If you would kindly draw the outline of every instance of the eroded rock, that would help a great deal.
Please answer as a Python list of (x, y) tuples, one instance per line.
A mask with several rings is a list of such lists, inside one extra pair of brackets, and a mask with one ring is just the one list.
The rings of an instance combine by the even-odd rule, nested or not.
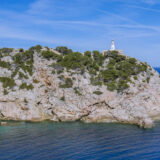
[[(138, 80), (131, 79), (134, 83), (130, 83), (130, 87), (120, 94), (116, 91), (111, 91), (107, 90), (106, 86), (97, 86), (91, 85), (90, 80), (90, 75), (87, 71), (83, 74), (73, 74), (72, 76), (70, 72), (64, 71), (63, 73), (64, 78), (69, 77), (73, 77), (73, 84), (72, 88), (60, 88), (61, 79), (63, 79), (63, 77), (58, 78), (60, 75), (52, 73), (53, 68), (48, 66), (54, 62), (54, 60), (48, 60), (41, 57), (38, 53), (34, 53), (34, 62), (33, 75), (26, 74), (29, 77), (20, 79), (15, 76), (15, 81), (17, 86), (12, 89), (7, 88), (8, 92), (7, 94), (4, 94), (4, 89), (1, 82), (0, 85), (0, 119), (7, 120), (37, 121), (49, 120), (54, 121), (75, 121), (79, 120), (87, 123), (96, 122), (106, 122), (104, 123), (114, 122), (136, 124), (140, 126), (149, 128), (153, 126), (154, 120), (160, 119), (160, 81), (159, 74), (152, 69), (153, 76), (151, 76), (149, 82), (143, 82), (146, 77), (148, 73), (142, 75), (138, 75)], [(5, 68), (0, 70), (0, 75), (10, 76), (12, 71)], [(24, 83), (27, 85), (31, 84), (35, 87), (31, 89), (24, 88), (19, 89), (20, 85)], [(13, 61), (8, 57), (3, 59), (11, 63)], [(97, 90), (103, 94), (92, 94)]]

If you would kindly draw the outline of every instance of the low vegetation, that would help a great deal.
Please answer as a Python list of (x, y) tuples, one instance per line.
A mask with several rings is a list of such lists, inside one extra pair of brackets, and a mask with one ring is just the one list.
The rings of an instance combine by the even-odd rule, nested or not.
[(25, 79), (29, 79), (27, 78), (29, 77), (21, 72), (19, 72), (19, 77), (20, 79), (24, 78)]
[(80, 95), (78, 96), (82, 96), (82, 94), (80, 92), (78, 87), (75, 87), (74, 90), (75, 94)]
[(40, 82), (36, 79), (33, 79), (33, 83), (38, 83)]
[(10, 54), (13, 50), (13, 48), (1, 48), (0, 51), (1, 56), (3, 54), (5, 56)]
[(67, 78), (65, 79), (63, 85), (61, 82), (59, 86), (61, 88), (72, 88), (73, 84), (73, 82), (71, 78)]
[[(139, 62), (135, 59), (120, 54), (116, 51), (107, 51), (103, 54), (96, 50), (92, 51), (87, 51), (83, 54), (79, 52), (75, 52), (68, 48), (64, 46), (56, 47), (55, 52), (47, 47), (43, 48), (39, 45), (31, 47), (27, 50), (19, 49), (19, 52), (12, 56), (13, 64), (0, 60), (0, 67), (7, 68), (8, 70), (12, 70), (12, 74), (10, 78), (6, 77), (0, 77), (0, 82), (2, 82), (4, 88), (13, 88), (15, 85), (14, 78), (16, 75), (21, 79), (29, 79), (29, 77), (33, 75), (34, 69), (34, 57), (35, 51), (41, 57), (48, 60), (52, 60), (54, 62), (48, 67), (52, 67), (52, 74), (57, 75), (61, 81), (59, 85), (60, 88), (72, 88), (74, 83), (74, 79), (72, 79), (72, 75), (77, 74), (81, 74), (82, 76), (86, 72), (90, 74), (90, 81), (92, 85), (99, 86), (105, 85), (108, 90), (121, 92), (129, 87), (132, 81), (137, 81), (140, 73), (144, 74), (145, 72), (149, 72), (149, 75), (152, 76), (151, 67), (145, 63)], [(6, 56), (6, 55), (11, 53), (14, 50), (11, 48), (2, 48), (0, 51), (0, 57)], [(32, 90), (33, 88), (33, 84), (28, 85), (23, 82), (19, 89), (23, 89)], [(73, 87), (74, 93), (80, 96), (82, 95), (77, 87)], [(65, 78), (63, 76), (64, 71), (69, 72), (71, 77)], [(144, 83), (149, 83), (151, 77), (147, 77)], [(99, 94), (97, 95), (103, 94), (99, 91), (95, 91), (94, 94)], [(33, 78), (33, 83), (39, 83), (39, 81)], [(61, 54), (57, 54), (56, 51), (60, 53)]]
[(6, 69), (10, 70), (11, 64), (9, 62), (1, 61), (0, 59), (0, 67), (4, 68), (8, 68)]
[(100, 91), (94, 91), (93, 94), (99, 95), (104, 94)]
[(58, 48), (57, 46), (55, 50), (62, 54), (62, 55), (66, 55), (74, 52), (72, 50), (67, 48), (68, 47), (63, 46), (59, 46)]
[(22, 89), (32, 90), (34, 88), (32, 84), (27, 85), (26, 83), (22, 83), (19, 88)]
[(62, 58), (63, 57), (57, 54), (52, 51), (46, 50), (47, 51), (42, 51), (42, 53), (41, 53), (43, 57), (49, 60), (50, 59), (54, 59), (58, 61), (61, 61)]
[(99, 67), (101, 67), (100, 72), (99, 70), (98, 74), (93, 74), (91, 79), (91, 83), (94, 85), (106, 85), (108, 90), (112, 91), (116, 90), (119, 92), (120, 92), (128, 88), (129, 88), (129, 83), (132, 83), (131, 78), (133, 75), (135, 80), (138, 80), (137, 75), (142, 72), (146, 72), (147, 70), (147, 64), (137, 62), (136, 59), (132, 58), (129, 58), (125, 56), (118, 54), (118, 52), (114, 51), (111, 52), (109, 51), (104, 54), (105, 59), (106, 58), (110, 60), (108, 62), (105, 67), (105, 70), (102, 66), (101, 60), (103, 63), (103, 58), (99, 58), (100, 60), (98, 64)]
[(16, 85), (14, 79), (13, 78), (5, 77), (0, 77), (0, 82), (2, 82), (3, 86), (3, 88), (10, 88), (11, 89)]
[(65, 101), (65, 97), (63, 95), (60, 99), (60, 100)]
[(18, 53), (14, 56), (12, 57), (15, 65), (14, 68), (16, 69), (13, 71), (14, 73), (13, 77), (16, 76), (17, 72), (18, 73), (17, 71), (21, 69), (27, 74), (28, 73), (31, 77), (33, 74), (33, 61), (34, 63), (33, 56), (34, 52), (32, 50), (28, 50), (23, 52)]

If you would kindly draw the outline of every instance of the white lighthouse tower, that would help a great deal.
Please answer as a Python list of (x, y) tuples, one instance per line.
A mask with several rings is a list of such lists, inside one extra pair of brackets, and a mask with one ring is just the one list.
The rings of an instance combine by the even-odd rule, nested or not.
[(113, 51), (115, 50), (115, 44), (114, 40), (112, 40), (111, 45), (111, 46), (110, 50)]
[(119, 50), (118, 48), (118, 50), (116, 49), (114, 40), (111, 41), (111, 46), (109, 50), (103, 50), (102, 53), (103, 55), (109, 51), (118, 51), (116, 52), (122, 55), (123, 55), (123, 50)]

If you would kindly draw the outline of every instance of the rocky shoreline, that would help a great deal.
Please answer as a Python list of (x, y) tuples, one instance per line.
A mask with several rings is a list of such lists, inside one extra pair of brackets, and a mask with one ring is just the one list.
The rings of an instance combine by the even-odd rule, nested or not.
[[(0, 120), (7, 120), (30, 121), (41, 121), (48, 120), (56, 122), (81, 121), (86, 123), (90, 123), (94, 122), (98, 123), (102, 122), (105, 123), (109, 123), (113, 122), (134, 124), (147, 128), (154, 126), (154, 121), (160, 119), (160, 81), (159, 74), (154, 69), (147, 65), (129, 58), (124, 55), (120, 56), (116, 53), (117, 57), (122, 59), (115, 61), (112, 67), (111, 64), (111, 60), (115, 58), (111, 58), (112, 53), (106, 53), (105, 57), (100, 55), (103, 59), (102, 64), (94, 75), (89, 69), (81, 67), (81, 71), (78, 67), (76, 69), (70, 68), (66, 64), (62, 63), (64, 58), (65, 63), (70, 57), (63, 55), (59, 51), (47, 48), (36, 47), (31, 48), (29, 51), (19, 50), (5, 51), (1, 49), (0, 80)], [(132, 70), (134, 69), (134, 73), (129, 75), (129, 80), (119, 74), (121, 70), (118, 65), (122, 65), (122, 72), (124, 64), (130, 64)], [(107, 78), (111, 76), (108, 73), (115, 70), (116, 74), (111, 74), (117, 78), (113, 80), (113, 76), (109, 79)], [(98, 84), (93, 84), (91, 81), (99, 76)], [(89, 60), (95, 58), (91, 56)], [(99, 61), (95, 59), (93, 63)], [(77, 52), (72, 54), (77, 54), (80, 56)], [(63, 59), (59, 59), (58, 55)], [(106, 65), (109, 68), (105, 68)], [(138, 71), (139, 68), (142, 69)]]

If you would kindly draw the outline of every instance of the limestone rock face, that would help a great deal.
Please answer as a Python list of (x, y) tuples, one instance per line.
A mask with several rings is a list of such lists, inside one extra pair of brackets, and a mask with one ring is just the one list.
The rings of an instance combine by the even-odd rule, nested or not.
[[(125, 123), (136, 124), (143, 127), (152, 127), (154, 120), (160, 119), (160, 81), (159, 74), (152, 69), (153, 76), (151, 76), (149, 83), (142, 83), (143, 79), (147, 75), (138, 75), (139, 80), (133, 80), (135, 84), (130, 84), (130, 88), (127, 89), (123, 92), (119, 93), (116, 91), (110, 91), (106, 89), (106, 86), (95, 86), (91, 85), (90, 80), (90, 76), (87, 72), (82, 75), (80, 74), (73, 74), (74, 79), (72, 88), (60, 88), (59, 85), (61, 81), (57, 74), (52, 73), (53, 68), (49, 67), (54, 61), (44, 59), (36, 53), (34, 55), (34, 71), (32, 76), (28, 75), (29, 79), (20, 79), (15, 76), (16, 85), (13, 90), (9, 90), (8, 94), (4, 94), (4, 89), (1, 82), (0, 85), (0, 119), (7, 120), (37, 121), (49, 120), (54, 121), (76, 121), (78, 120), (89, 123), (92, 122), (106, 122), (104, 123), (112, 122)], [(32, 90), (23, 89), (19, 89), (19, 86), (24, 82), (28, 84), (32, 83), (34, 87)], [(0, 67), (0, 76), (11, 76), (11, 71)], [(64, 77), (68, 77), (71, 73), (64, 71), (63, 73)], [(102, 95), (93, 94), (96, 90), (101, 91)], [(79, 89), (80, 94), (75, 94), (75, 87)], [(8, 57), (3, 59), (10, 62), (13, 61)], [(35, 84), (33, 80), (38, 80)]]

